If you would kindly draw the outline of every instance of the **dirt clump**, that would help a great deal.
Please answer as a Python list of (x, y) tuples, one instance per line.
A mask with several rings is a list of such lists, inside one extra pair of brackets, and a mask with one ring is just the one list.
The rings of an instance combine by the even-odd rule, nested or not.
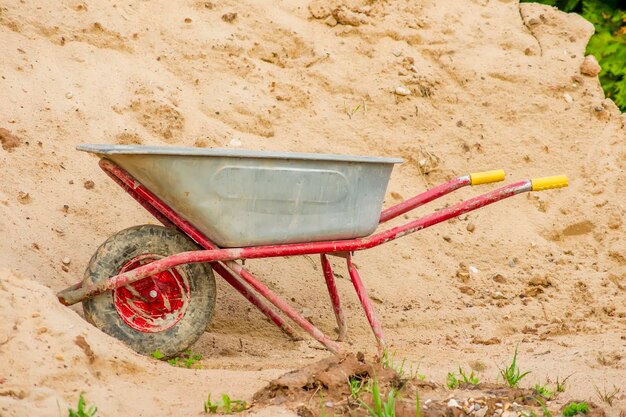
[(4, 128), (0, 128), (0, 143), (2, 147), (5, 151), (11, 151), (21, 145), (21, 140), (10, 131)]
[[(324, 359), (283, 375), (272, 381), (253, 396), (253, 409), (279, 405), (294, 410), (300, 417), (317, 417), (326, 415), (359, 417), (366, 415), (368, 406), (375, 409), (377, 403), (393, 407), (397, 417), (412, 417), (416, 415), (416, 407), (420, 407), (421, 415), (425, 417), (453, 416), (458, 417), (525, 416), (541, 413), (547, 402), (551, 410), (556, 408), (550, 404), (551, 397), (545, 398), (533, 389), (513, 387), (491, 383), (481, 383), (459, 382), (455, 389), (424, 380), (414, 375), (406, 375), (402, 367), (395, 369), (376, 361), (366, 361), (363, 355), (347, 354)], [(588, 416), (601, 417), (606, 415), (602, 409), (592, 402), (587, 402), (589, 407)]]

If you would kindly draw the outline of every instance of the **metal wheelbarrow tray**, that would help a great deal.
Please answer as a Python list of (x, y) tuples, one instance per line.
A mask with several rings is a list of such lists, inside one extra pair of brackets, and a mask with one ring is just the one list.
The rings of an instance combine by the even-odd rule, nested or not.
[[(462, 187), (504, 180), (504, 171), (498, 170), (460, 176), (381, 212), (385, 192), (393, 166), (401, 159), (214, 149), (112, 145), (82, 145), (77, 148), (101, 156), (100, 167), (117, 183), (163, 224), (139, 226), (121, 231), (102, 244), (90, 261), (83, 281), (60, 292), (57, 298), (67, 306), (82, 301), (86, 318), (102, 330), (122, 340), (140, 353), (150, 354), (158, 349), (167, 358), (182, 352), (200, 336), (211, 319), (215, 301), (214, 270), (287, 334), (296, 339), (297, 333), (266, 300), (333, 352), (341, 352), (347, 329), (328, 255), (345, 257), (350, 276), (380, 349), (384, 343), (382, 330), (352, 259), (352, 252), (373, 247), (517, 194), (567, 186), (567, 178), (563, 175), (522, 181), (508, 185), (394, 228), (371, 235), (378, 225)], [(338, 341), (331, 340), (242, 266), (237, 260), (301, 255), (320, 254), (323, 272), (338, 325)]]

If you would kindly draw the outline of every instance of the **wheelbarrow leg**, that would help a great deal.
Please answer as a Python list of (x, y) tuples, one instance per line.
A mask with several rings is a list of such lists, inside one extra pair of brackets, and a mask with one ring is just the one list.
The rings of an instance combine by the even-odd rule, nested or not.
[(240, 277), (260, 294), (277, 307), (281, 311), (308, 333), (333, 353), (338, 354), (342, 351), (340, 344), (328, 338), (316, 327), (295, 310), (281, 298), (258, 280), (248, 271), (239, 264), (235, 262), (228, 263), (228, 268)]
[(347, 333), (347, 328), (345, 318), (340, 304), (340, 300), (335, 281), (331, 265), (327, 258), (326, 254), (320, 254), (323, 271), (334, 312), (338, 326), (338, 341), (345, 341)]
[(384, 338), (380, 321), (376, 315), (366, 290), (363, 284), (357, 269), (352, 262), (352, 255), (347, 255), (347, 264), (350, 276), (356, 291), (358, 297), (364, 309), (367, 318), (369, 322), (377, 342), (378, 352), (382, 358), (384, 347)]

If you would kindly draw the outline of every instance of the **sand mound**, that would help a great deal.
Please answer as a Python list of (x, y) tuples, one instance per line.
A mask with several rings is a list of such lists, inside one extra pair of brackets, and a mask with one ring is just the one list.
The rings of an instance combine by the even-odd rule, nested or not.
[[(509, 180), (564, 173), (570, 177), (570, 187), (511, 199), (359, 255), (355, 259), (381, 319), (392, 352), (421, 364), (421, 372), (439, 383), (459, 365), (481, 371), (484, 380), (494, 380), (519, 343), (521, 365), (531, 372), (528, 386), (572, 374), (566, 394), (578, 398), (595, 397), (593, 383), (601, 389), (623, 385), (626, 320), (626, 242), (624, 235), (626, 180), (626, 118), (603, 94), (597, 77), (581, 74), (585, 47), (594, 27), (579, 16), (543, 6), (512, 1), (316, 1), (267, 4), (254, 1), (226, 1), (28, 2), (9, 0), (0, 5), (0, 235), (0, 265), (7, 268), (5, 291), (18, 293), (2, 327), (14, 338), (0, 347), (13, 379), (0, 385), (14, 393), (0, 398), (12, 410), (56, 409), (56, 401), (75, 403), (79, 390), (112, 414), (140, 410), (198, 410), (211, 382), (228, 380), (231, 371), (298, 367), (327, 356), (314, 342), (291, 342), (221, 281), (214, 321), (193, 349), (205, 356), (201, 366), (231, 370), (202, 373), (206, 384), (196, 387), (182, 372), (137, 356), (92, 330), (79, 316), (55, 304), (51, 293), (79, 281), (90, 256), (105, 238), (126, 227), (154, 221), (99, 170), (95, 158), (73, 151), (77, 143), (134, 143), (358, 154), (401, 157), (408, 161), (393, 172), (385, 204), (391, 205), (452, 177), (471, 171), (506, 168)], [(332, 334), (334, 318), (316, 258), (248, 261), (247, 266), (272, 288), (306, 312), (318, 326)], [(342, 263), (332, 259), (348, 320), (351, 348), (374, 354), (373, 339)], [(407, 217), (411, 218), (491, 188), (464, 189)], [(176, 405), (158, 398), (164, 371)], [(232, 390), (250, 398), (253, 392), (232, 384)], [(625, 403), (624, 392), (615, 397), (614, 411)], [(147, 398), (140, 405), (124, 392)], [(47, 309), (62, 316), (47, 322)], [(266, 378), (261, 371), (250, 383)]]
[(276, 371), (250, 373), (239, 371), (198, 371), (184, 370), (136, 354), (120, 342), (95, 329), (70, 310), (61, 306), (50, 289), (32, 281), (18, 278), (5, 270), (0, 272), (0, 317), (0, 358), (4, 364), (0, 376), (0, 411), (2, 416), (47, 416), (66, 413), (69, 406), (76, 408), (79, 392), (85, 392), (88, 402), (99, 406), (101, 415), (158, 415), (164, 407), (172, 407), (187, 415), (201, 412), (208, 393), (213, 392), (215, 396), (225, 391), (236, 398), (250, 399), (250, 392), (275, 375)]

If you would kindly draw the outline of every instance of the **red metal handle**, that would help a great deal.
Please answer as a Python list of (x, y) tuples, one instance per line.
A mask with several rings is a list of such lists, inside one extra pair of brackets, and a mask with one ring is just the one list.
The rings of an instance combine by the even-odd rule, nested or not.
[(471, 180), (469, 175), (465, 175), (456, 178), (444, 184), (442, 184), (394, 206), (387, 209), (382, 212), (380, 217), (379, 224), (386, 222), (416, 208), (441, 197), (463, 187), (471, 184)]

